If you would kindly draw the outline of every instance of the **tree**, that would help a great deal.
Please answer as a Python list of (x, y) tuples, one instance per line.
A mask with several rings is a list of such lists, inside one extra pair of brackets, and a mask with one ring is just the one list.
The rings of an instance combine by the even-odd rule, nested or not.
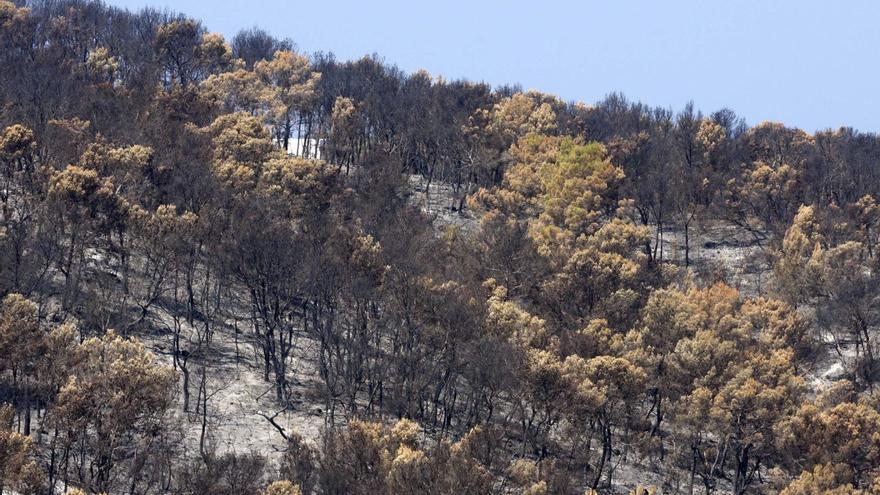
[(718, 424), (718, 433), (729, 441), (734, 463), (734, 491), (738, 494), (744, 493), (754, 480), (755, 475), (774, 452), (775, 425), (779, 420), (791, 414), (798, 402), (804, 386), (802, 378), (795, 376), (791, 351), (777, 351), (768, 356), (757, 356), (751, 359), (714, 397), (707, 416)]
[(549, 134), (557, 129), (557, 117), (553, 107), (554, 102), (551, 97), (535, 92), (517, 93), (502, 99), (490, 107), (476, 110), (463, 130), (477, 140), (478, 146), (477, 150), (483, 157), (479, 166), (481, 170), (475, 173), (481, 177), (486, 177), (480, 182), (498, 183), (503, 176), (507, 160), (504, 154), (519, 139), (532, 134)]
[(210, 99), (215, 101), (223, 113), (234, 112), (243, 112), (264, 118), (267, 122), (271, 122), (278, 103), (274, 91), (262, 81), (255, 72), (242, 69), (211, 75), (201, 84), (200, 88)]
[(670, 377), (674, 370), (673, 357), (679, 341), (693, 337), (699, 328), (695, 314), (699, 311), (687, 292), (669, 289), (661, 289), (652, 293), (642, 311), (641, 325), (632, 330), (627, 340), (631, 342), (632, 349), (628, 354), (632, 360), (642, 366), (646, 372), (652, 400), (651, 409), (655, 419), (651, 431), (652, 436), (660, 433), (661, 424), (665, 415), (666, 399), (675, 401), (688, 385)]
[(485, 211), (482, 224), (497, 226), (515, 235), (520, 225), (527, 224), (527, 236), (539, 255), (545, 259), (554, 274), (543, 282), (541, 301), (561, 321), (579, 326), (590, 318), (605, 317), (612, 322), (626, 324), (637, 301), (632, 290), (648, 267), (647, 259), (637, 252), (637, 248), (647, 243), (647, 230), (634, 225), (625, 217), (626, 204), (620, 205), (616, 187), (624, 174), (608, 160), (604, 148), (599, 143), (582, 144), (572, 139), (532, 135), (521, 140), (510, 151), (518, 160), (505, 175), (505, 182), (500, 188), (480, 190), (473, 200), (474, 206)]
[(89, 465), (89, 470), (75, 469), (82, 481), (99, 493), (110, 489), (121, 464), (136, 469), (146, 461), (137, 457), (151, 453), (150, 443), (161, 441), (160, 432), (168, 426), (166, 412), (171, 404), (171, 388), (175, 379), (172, 369), (156, 364), (153, 356), (138, 342), (124, 339), (111, 331), (102, 337), (89, 339), (81, 344), (82, 359), (74, 369), (74, 373), (60, 391), (52, 415), (52, 422), (64, 432), (65, 447), (71, 448), (81, 442), (87, 447), (83, 450), (70, 450), (68, 455), (77, 459), (81, 466)]
[[(691, 288), (685, 291), (667, 289), (654, 292), (643, 310), (642, 323), (644, 327), (633, 330), (627, 338), (627, 356), (644, 366), (648, 373), (655, 423), (652, 432), (657, 433), (660, 419), (668, 417), (674, 430), (682, 428), (691, 449), (690, 465), (692, 486), (695, 476), (700, 476), (709, 491), (731, 464), (735, 490), (745, 490), (763, 465), (777, 462), (776, 436), (778, 421), (792, 414), (800, 400), (804, 387), (803, 381), (797, 374), (798, 361), (790, 345), (794, 345), (803, 352), (805, 325), (793, 308), (778, 301), (765, 299), (743, 300), (737, 291), (720, 284), (705, 289)], [(663, 398), (669, 402), (663, 414)]]
[(356, 494), (379, 493), (385, 491), (385, 481), (383, 477), (387, 469), (387, 464), (390, 460), (382, 447), (381, 429), (380, 425), (356, 421), (351, 421), (346, 430), (333, 432), (325, 440), (319, 475), (319, 485), (323, 493), (340, 495), (345, 493)]
[(39, 326), (36, 306), (18, 294), (11, 294), (2, 299), (2, 310), (0, 314), (0, 374), (9, 371), (12, 378), (10, 399), (17, 408), (23, 409), (23, 425), (22, 430), (25, 435), (31, 435), (31, 413), (38, 383), (37, 370), (46, 345), (44, 332)]
[(201, 133), (209, 138), (213, 151), (212, 170), (217, 180), (233, 191), (243, 191), (253, 188), (262, 172), (262, 166), (272, 156), (274, 149), (268, 133), (260, 119), (245, 113), (240, 112), (219, 116), (208, 127), (201, 129)]
[[(184, 471), (178, 484), (181, 488), (189, 493), (207, 493), (223, 495), (239, 495), (262, 494), (261, 488), (266, 469), (267, 459), (263, 456), (254, 452), (239, 454), (231, 452), (220, 455), (211, 453), (203, 458), (197, 460)], [(282, 481), (277, 484), (273, 483), (275, 493), (279, 492), (284, 495), (288, 495), (283, 490), (291, 487), (289, 482)]]
[(263, 493), (263, 495), (301, 495), (302, 493), (299, 487), (288, 481), (276, 481), (269, 485)]
[(280, 472), (283, 478), (290, 480), (307, 493), (312, 493), (315, 482), (315, 472), (317, 468), (317, 454), (314, 448), (308, 444), (298, 433), (294, 432), (288, 435), (287, 446), (281, 461)]
[(11, 406), (3, 405), (0, 409), (0, 494), (7, 488), (24, 495), (40, 493), (42, 487), (43, 475), (36, 462), (30, 458), (33, 454), (32, 440), (29, 436), (20, 434), (11, 428), (14, 411)]
[(327, 155), (328, 161), (346, 167), (346, 174), (352, 163), (357, 157), (359, 153), (358, 146), (358, 138), (360, 134), (358, 127), (358, 116), (356, 106), (350, 98), (340, 96), (334, 101), (331, 114), (331, 124), (329, 134), (330, 146)]
[(232, 44), (233, 57), (245, 61), (246, 68), (251, 69), (257, 62), (271, 59), (278, 50), (294, 51), (294, 45), (292, 41), (288, 39), (278, 39), (273, 36), (261, 28), (256, 27), (248, 29), (244, 29), (240, 31), (233, 37)]
[[(273, 136), (278, 144), (286, 151), (290, 149), (289, 144), (292, 136), (299, 140), (298, 148), (295, 152), (303, 157), (317, 156), (317, 150), (310, 149), (309, 139), (312, 135), (311, 122), (305, 122), (305, 130), (302, 117), (312, 104), (315, 97), (315, 88), (322, 74), (313, 71), (306, 57), (291, 51), (276, 51), (271, 60), (259, 61), (254, 67), (254, 71), (266, 85), (274, 90), (278, 105), (272, 110), (271, 119), (273, 127)], [(294, 125), (297, 126), (294, 134)]]
[[(853, 239), (868, 236), (870, 221), (864, 218), (871, 212), (870, 200), (864, 200), (850, 208), (850, 214), (831, 208), (819, 215), (813, 207), (802, 206), (785, 236), (775, 270), (783, 292), (792, 302), (808, 302), (817, 309), (817, 321), (821, 328), (830, 328), (839, 355), (843, 358), (842, 346), (850, 339), (855, 343), (855, 362), (845, 362), (854, 380), (867, 387), (871, 387), (877, 376), (877, 343), (874, 339), (874, 330), (880, 321), (880, 314), (875, 310), (876, 294), (879, 280), (874, 269), (877, 263), (874, 250), (861, 242)], [(840, 329), (847, 338), (842, 338)]]
[(63, 170), (55, 173), (50, 180), (48, 190), (48, 197), (57, 221), (55, 228), (59, 229), (59, 236), (64, 244), (65, 254), (58, 269), (65, 276), (65, 306), (78, 296), (79, 284), (82, 274), (85, 252), (90, 240), (86, 234), (90, 231), (98, 235), (106, 235), (124, 229), (129, 203), (116, 194), (114, 186), (110, 179), (100, 177), (96, 171), (70, 164)]
[(786, 495), (858, 495), (872, 493), (872, 491), (858, 489), (846, 481), (849, 477), (846, 469), (838, 465), (817, 465), (811, 470), (806, 470), (782, 490), (779, 494)]
[(788, 462), (817, 476), (832, 467), (837, 484), (849, 483), (858, 488), (870, 488), (872, 481), (877, 475), (877, 467), (880, 462), (880, 413), (864, 403), (843, 402), (829, 407), (822, 407), (818, 404), (810, 403), (803, 404), (791, 417), (785, 419), (780, 428), (779, 447), (789, 457)]
[(228, 68), (232, 62), (232, 50), (219, 34), (206, 32), (197, 22), (190, 20), (176, 20), (159, 26), (155, 38), (155, 51), (164, 69), (163, 82), (167, 91), (177, 86), (184, 87), (202, 80), (211, 74)]
[(723, 161), (723, 157), (719, 156), (726, 144), (726, 132), (719, 124), (709, 119), (705, 119), (699, 112), (694, 112), (693, 104), (689, 103), (676, 119), (676, 128), (674, 134), (678, 158), (672, 179), (676, 193), (673, 198), (679, 223), (684, 230), (684, 265), (690, 267), (691, 234), (692, 224), (702, 216), (713, 203), (723, 182), (717, 169)]
[(726, 199), (730, 220), (753, 234), (758, 242), (770, 235), (781, 237), (785, 226), (796, 213), (799, 205), (807, 202), (804, 197), (804, 187), (801, 175), (813, 152), (814, 138), (800, 129), (791, 129), (777, 123), (765, 122), (749, 130), (742, 138), (749, 162), (743, 168), (740, 179), (731, 182)]
[(460, 442), (452, 443), (442, 438), (434, 448), (422, 448), (418, 439), (420, 429), (415, 422), (403, 419), (389, 428), (376, 423), (352, 421), (345, 430), (337, 430), (328, 435), (320, 466), (319, 477), (322, 493), (334, 494), (349, 493), (392, 493), (405, 495), (429, 492), (445, 495), (461, 494), (474, 495), (488, 492), (491, 488), (491, 479), (487, 471), (470, 455), (468, 441), (473, 439), (467, 436)]
[(13, 190), (13, 185), (17, 183), (27, 188), (33, 189), (37, 144), (32, 130), (20, 124), (15, 124), (4, 129), (0, 136), (0, 163), (2, 170), (3, 189), (0, 193), (0, 200), (3, 204), (2, 218), (5, 224), (9, 217), (8, 207), (9, 197)]
[(611, 462), (614, 451), (614, 440), (615, 430), (631, 431), (637, 419), (636, 406), (640, 398), (646, 378), (645, 372), (624, 358), (601, 356), (586, 360), (576, 356), (569, 356), (564, 363), (566, 374), (572, 382), (576, 392), (572, 412), (576, 418), (581, 415), (593, 418), (597, 422), (602, 448), (602, 453), (595, 467), (595, 476), (589, 485), (594, 489), (599, 487), (608, 465), (606, 484), (611, 485), (614, 466)]

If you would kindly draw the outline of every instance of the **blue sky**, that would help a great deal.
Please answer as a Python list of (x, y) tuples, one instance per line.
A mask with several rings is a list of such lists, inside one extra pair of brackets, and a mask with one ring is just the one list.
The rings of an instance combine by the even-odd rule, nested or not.
[(767, 120), (779, 121), (811, 131), (845, 125), (872, 132), (880, 132), (880, 0), (817, 1), (813, 0), (626, 0), (586, 1), (451, 0), (435, 1), (371, 0), (251, 0), (107, 0), (111, 4), (135, 10), (143, 6), (168, 7), (204, 21), (206, 26), (231, 38), (240, 28), (258, 25), (280, 37), (291, 37), (304, 52), (333, 51), (339, 59), (350, 59), (374, 52), (408, 72), (421, 69), (450, 78), (462, 78), (494, 84), (519, 83), (526, 89), (538, 89), (567, 99), (593, 103), (614, 90), (649, 104), (679, 109), (690, 99), (706, 113), (728, 106), (752, 124)]

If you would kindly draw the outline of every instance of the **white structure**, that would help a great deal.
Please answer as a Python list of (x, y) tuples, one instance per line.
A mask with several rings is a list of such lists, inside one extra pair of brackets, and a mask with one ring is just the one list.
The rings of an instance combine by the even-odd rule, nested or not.
[(324, 139), (308, 139), (296, 137), (291, 137), (288, 142), (287, 153), (294, 156), (313, 159), (322, 159), (322, 148), (324, 144)]

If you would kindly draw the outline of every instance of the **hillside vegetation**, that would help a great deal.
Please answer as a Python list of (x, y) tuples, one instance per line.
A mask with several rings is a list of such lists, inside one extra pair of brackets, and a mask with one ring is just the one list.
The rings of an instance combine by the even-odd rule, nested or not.
[(679, 111), (644, 106), (613, 93), (595, 105), (564, 102), (548, 94), (400, 71), (375, 56), (344, 63), (327, 54), (300, 54), (293, 43), (251, 28), (228, 40), (178, 13), (147, 9), (136, 14), (87, 0), (0, 1), (0, 493), (280, 495), (685, 493), (880, 494), (880, 204), (880, 137), (846, 128), (809, 133), (774, 122), (749, 126), (727, 108), (707, 115), (688, 105)]

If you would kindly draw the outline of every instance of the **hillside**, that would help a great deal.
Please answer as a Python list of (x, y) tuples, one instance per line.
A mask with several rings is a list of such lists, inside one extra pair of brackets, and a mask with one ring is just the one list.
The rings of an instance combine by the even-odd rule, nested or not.
[(0, 176), (0, 494), (64, 493), (241, 495), (699, 493), (766, 494), (880, 493), (880, 252), (880, 137), (847, 128), (811, 133), (770, 121), (749, 126), (731, 110), (655, 109), (613, 93), (593, 105), (563, 102), (550, 94), (402, 71), (374, 56), (354, 61), (297, 52), (294, 43), (253, 28), (227, 40), (186, 16), (152, 9), (134, 13), (86, 0), (0, 2)]

